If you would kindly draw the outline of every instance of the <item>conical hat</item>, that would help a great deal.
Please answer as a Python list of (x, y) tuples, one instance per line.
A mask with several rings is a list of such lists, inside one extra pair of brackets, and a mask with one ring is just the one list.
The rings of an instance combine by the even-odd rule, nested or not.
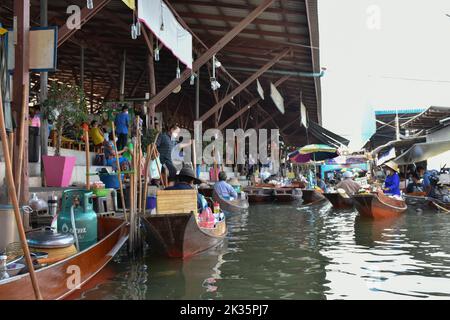
[(233, 177), (235, 178), (230, 179), (229, 183), (232, 185), (236, 185), (236, 186), (240, 185), (240, 184), (237, 178)]
[(397, 172), (399, 172), (399, 168), (397, 164), (396, 163), (392, 161), (389, 161), (385, 163), (384, 166), (386, 166)]

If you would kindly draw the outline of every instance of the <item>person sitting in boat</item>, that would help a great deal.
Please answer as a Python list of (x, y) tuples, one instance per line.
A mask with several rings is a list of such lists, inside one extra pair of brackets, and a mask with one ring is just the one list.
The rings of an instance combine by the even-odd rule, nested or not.
[(353, 173), (349, 171), (345, 171), (343, 174), (343, 180), (336, 185), (336, 189), (343, 189), (346, 193), (348, 196), (353, 195), (357, 193), (361, 188), (361, 187), (357, 182), (353, 180)]
[(432, 194), (432, 185), (430, 179), (431, 175), (432, 177), (432, 172), (425, 170), (425, 168), (421, 166), (418, 166), (416, 170), (417, 173), (419, 177), (422, 181), (421, 180), (423, 191), (424, 192), (428, 193), (427, 194), (428, 196), (431, 192)]
[[(169, 187), (165, 188), (165, 190), (185, 190), (194, 189), (193, 185), (199, 185), (203, 182), (197, 178), (193, 170), (189, 167), (185, 166), (181, 170), (176, 177), (176, 181), (174, 185)], [(199, 210), (201, 210), (208, 206), (207, 202), (201, 194), (197, 192), (197, 205)]]
[(411, 176), (412, 181), (408, 184), (406, 191), (408, 193), (415, 193), (424, 192), (423, 184), (421, 182), (418, 173), (414, 172)]
[(397, 164), (392, 161), (390, 161), (385, 164), (386, 177), (383, 190), (385, 194), (392, 195), (400, 196), (400, 180), (398, 172), (399, 171), (398, 166)]
[(326, 193), (328, 190), (328, 188), (325, 182), (322, 180), (321, 175), (322, 174), (318, 173), (316, 175), (316, 183), (319, 188), (324, 192)]
[(232, 198), (235, 199), (238, 197), (237, 193), (233, 187), (225, 181), (228, 179), (226, 173), (222, 171), (222, 172), (219, 173), (219, 181), (215, 183), (214, 188), (214, 192), (216, 192), (220, 197), (224, 199), (229, 200)]

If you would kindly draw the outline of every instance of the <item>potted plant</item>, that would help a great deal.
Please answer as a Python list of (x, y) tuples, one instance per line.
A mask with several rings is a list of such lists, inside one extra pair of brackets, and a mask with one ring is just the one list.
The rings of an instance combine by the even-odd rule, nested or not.
[(73, 169), (75, 165), (76, 157), (71, 157), (61, 156), (61, 146), (63, 134), (67, 129), (72, 129), (77, 127), (87, 120), (88, 113), (84, 94), (81, 88), (56, 82), (53, 82), (49, 88), (48, 97), (43, 106), (42, 111), (45, 118), (53, 122), (57, 137), (54, 156), (43, 156), (42, 158), (47, 186), (58, 187), (65, 187), (69, 186), (72, 175)]

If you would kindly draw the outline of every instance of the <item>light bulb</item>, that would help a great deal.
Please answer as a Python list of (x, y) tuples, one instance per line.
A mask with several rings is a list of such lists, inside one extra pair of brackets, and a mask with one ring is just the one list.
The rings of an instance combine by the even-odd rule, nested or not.
[(164, 22), (162, 22), (160, 27), (160, 31), (164, 31)]
[(154, 59), (155, 61), (159, 61), (160, 60), (160, 56), (159, 47), (157, 46), (154, 51)]
[(194, 85), (195, 83), (195, 75), (196, 74), (192, 73), (190, 79), (190, 85)]
[(177, 67), (176, 72), (176, 78), (178, 78), (178, 80), (181, 76), (181, 71), (179, 67)]
[(87, 0), (87, 8), (89, 9), (93, 9), (94, 7), (93, 0)]
[(136, 32), (137, 36), (141, 36), (141, 28), (142, 26), (140, 21), (138, 20), (135, 25), (136, 25)]
[(215, 66), (216, 68), (220, 68), (222, 65), (220, 61), (216, 59), (215, 60)]
[(131, 36), (133, 40), (137, 39), (137, 34), (136, 25), (132, 24), (131, 27)]

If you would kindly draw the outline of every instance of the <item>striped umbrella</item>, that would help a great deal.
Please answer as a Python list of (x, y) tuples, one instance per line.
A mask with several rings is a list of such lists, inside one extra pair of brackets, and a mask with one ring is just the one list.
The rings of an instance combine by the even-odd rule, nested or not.
[(289, 157), (292, 162), (299, 163), (306, 163), (310, 161), (321, 161), (334, 158), (339, 156), (336, 148), (321, 144), (311, 144), (313, 145), (308, 145), (301, 148), (289, 154)]

